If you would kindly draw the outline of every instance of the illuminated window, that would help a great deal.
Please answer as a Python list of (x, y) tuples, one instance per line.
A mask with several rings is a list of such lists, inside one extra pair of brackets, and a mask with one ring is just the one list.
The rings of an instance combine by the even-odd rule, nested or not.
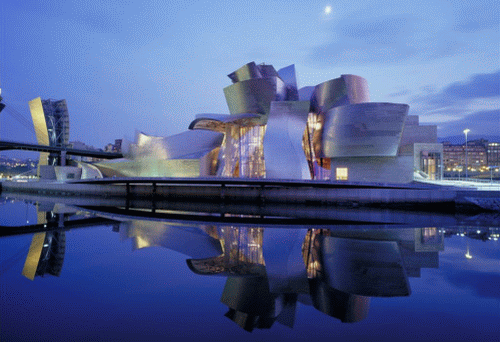
[(336, 168), (336, 180), (348, 180), (348, 168)]

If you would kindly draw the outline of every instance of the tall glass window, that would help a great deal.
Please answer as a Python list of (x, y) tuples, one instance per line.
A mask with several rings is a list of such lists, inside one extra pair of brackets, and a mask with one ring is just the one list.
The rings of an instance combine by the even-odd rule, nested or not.
[(420, 157), (420, 166), (421, 170), (428, 175), (430, 180), (437, 180), (441, 179), (441, 153), (437, 152), (422, 151)]
[(220, 167), (218, 173), (219, 176), (226, 177), (265, 178), (265, 167), (263, 147), (263, 140), (266, 126), (257, 126), (243, 127), (236, 125), (227, 125), (225, 137), (220, 150)]
[(311, 174), (311, 178), (317, 180), (329, 180), (331, 177), (331, 162), (330, 158), (322, 158), (321, 143), (324, 117), (314, 113), (309, 113), (306, 127), (303, 139), (303, 147)]

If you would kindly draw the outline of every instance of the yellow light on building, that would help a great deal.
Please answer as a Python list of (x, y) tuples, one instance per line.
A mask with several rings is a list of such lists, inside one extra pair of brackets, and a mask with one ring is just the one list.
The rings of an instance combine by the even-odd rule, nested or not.
[(348, 168), (336, 168), (336, 180), (348, 180)]

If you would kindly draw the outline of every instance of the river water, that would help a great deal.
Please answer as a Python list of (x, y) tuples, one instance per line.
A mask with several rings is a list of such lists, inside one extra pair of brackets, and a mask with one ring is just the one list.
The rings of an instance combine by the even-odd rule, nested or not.
[[(134, 213), (135, 217), (114, 212), (85, 211), (67, 206), (5, 199), (0, 203), (0, 223), (2, 230), (0, 241), (0, 341), (172, 341), (176, 340), (231, 341), (499, 341), (500, 331), (500, 227), (480, 225), (455, 227), (413, 227), (315, 225), (239, 219), (186, 221)], [(45, 224), (49, 231), (33, 233)], [(11, 227), (25, 226), (13, 235)]]

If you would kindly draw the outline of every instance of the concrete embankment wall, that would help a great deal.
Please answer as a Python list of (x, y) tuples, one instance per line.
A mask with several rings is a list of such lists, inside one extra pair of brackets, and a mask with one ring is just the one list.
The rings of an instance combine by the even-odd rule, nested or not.
[(3, 192), (25, 193), (56, 197), (71, 196), (95, 198), (122, 199), (138, 201), (144, 200), (148, 202), (165, 200), (203, 202), (211, 201), (218, 203), (252, 203), (262, 205), (273, 203), (280, 204), (303, 204), (307, 205), (324, 204), (342, 206), (398, 207), (427, 206), (436, 205), (435, 211), (445, 207), (454, 208), (455, 204), (462, 206), (476, 206), (490, 210), (500, 210), (500, 191), (461, 190), (456, 188), (444, 187), (413, 187), (349, 186), (343, 187), (338, 185), (330, 186), (323, 184), (288, 184), (284, 182), (276, 182), (253, 184), (244, 182), (227, 184), (223, 182), (204, 183), (196, 184), (196, 182), (179, 184), (173, 183), (163, 184), (159, 182), (143, 183), (105, 183), (99, 184), (89, 183), (27, 182), (8, 182), (2, 182)]
[(219, 184), (127, 184), (122, 183), (114, 184), (92, 184), (45, 182), (3, 182), (3, 191), (58, 196), (89, 196), (93, 197), (143, 199), (174, 199), (180, 201), (221, 201), (229, 203), (236, 202), (289, 203), (303, 204), (326, 203), (353, 205), (374, 204), (390, 204), (399, 203), (418, 204), (454, 202), (456, 195), (456, 191), (446, 190), (407, 188), (356, 188), (301, 186), (285, 185)]

